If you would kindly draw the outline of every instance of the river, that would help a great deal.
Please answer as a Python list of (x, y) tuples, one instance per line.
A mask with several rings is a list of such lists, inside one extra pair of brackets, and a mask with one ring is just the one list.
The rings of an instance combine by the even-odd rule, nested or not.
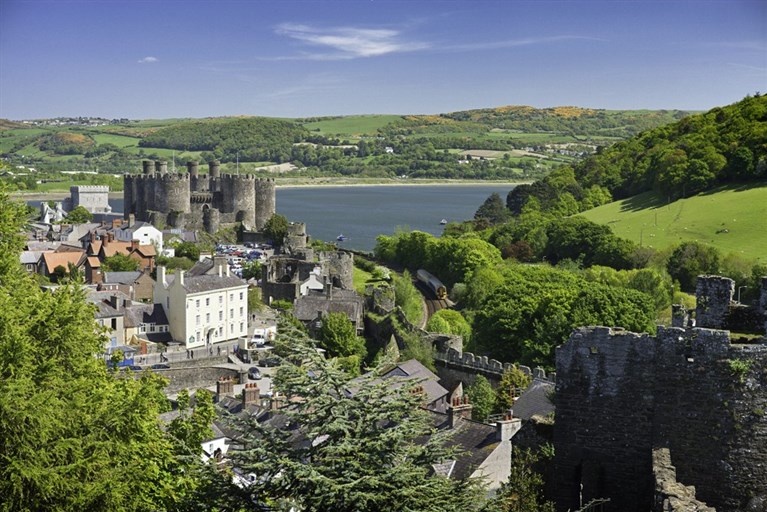
[[(474, 184), (453, 185), (345, 186), (297, 187), (278, 188), (276, 193), (277, 211), (292, 221), (306, 222), (308, 234), (313, 238), (334, 242), (341, 233), (348, 238), (339, 244), (346, 248), (370, 251), (374, 248), (376, 236), (380, 234), (393, 234), (397, 228), (419, 230), (439, 236), (443, 230), (440, 222), (443, 218), (449, 222), (471, 219), (479, 206), (494, 192), (499, 193), (504, 203), (507, 193), (515, 186), (510, 184)], [(123, 211), (123, 198), (110, 198), (110, 204), (115, 212)], [(39, 207), (40, 201), (27, 201), (31, 206)]]

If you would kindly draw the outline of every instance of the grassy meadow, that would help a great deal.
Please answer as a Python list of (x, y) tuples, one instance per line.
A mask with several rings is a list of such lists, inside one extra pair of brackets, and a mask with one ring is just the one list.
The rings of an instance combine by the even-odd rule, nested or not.
[(723, 254), (732, 253), (761, 262), (767, 261), (767, 182), (743, 185), (730, 185), (691, 197), (668, 203), (656, 193), (646, 193), (624, 200), (611, 203), (580, 214), (592, 221), (610, 226), (617, 235), (649, 247), (663, 249), (688, 240), (695, 240), (717, 247)]
[(314, 132), (318, 132), (324, 135), (334, 135), (346, 137), (357, 137), (361, 135), (374, 135), (378, 129), (401, 119), (401, 116), (395, 115), (356, 115), (304, 123), (303, 126), (308, 130)]

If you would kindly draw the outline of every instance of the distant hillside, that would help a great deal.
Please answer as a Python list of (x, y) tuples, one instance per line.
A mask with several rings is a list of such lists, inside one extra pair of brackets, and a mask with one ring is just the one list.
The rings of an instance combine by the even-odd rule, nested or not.
[(649, 192), (583, 212), (582, 216), (596, 223), (609, 225), (615, 234), (647, 247), (662, 249), (690, 240), (696, 240), (719, 248), (723, 254), (733, 253), (765, 263), (767, 259), (767, 182), (759, 182), (748, 185), (730, 185), (702, 194), (668, 203), (656, 193)]
[(749, 97), (729, 106), (715, 108), (703, 114), (689, 116), (676, 123), (647, 131), (636, 137), (616, 144), (575, 166), (575, 175), (582, 186), (600, 185), (605, 187), (618, 199), (654, 189), (671, 198), (688, 196), (724, 183), (741, 180), (761, 179), (767, 176), (767, 96)]
[(608, 110), (590, 109), (567, 106), (538, 109), (527, 106), (505, 106), (494, 108), (470, 110), (443, 114), (442, 117), (459, 121), (468, 121), (493, 128), (529, 132), (548, 132), (565, 133), (583, 137), (608, 136), (624, 138), (638, 134), (639, 132), (677, 121), (691, 114), (691, 112), (676, 110), (660, 110), (656, 111), (644, 110)]
[(26, 128), (27, 126), (22, 123), (19, 123), (5, 119), (0, 119), (0, 131), (14, 129)]
[(193, 121), (185, 121), (158, 129), (145, 136), (138, 145), (142, 147), (163, 148), (192, 151), (209, 151), (212, 157), (233, 160), (238, 152), (241, 158), (254, 161), (263, 160), (283, 161), (288, 159), (292, 144), (306, 139), (308, 132), (296, 122), (267, 118), (246, 117), (242, 118), (221, 118)]
[(517, 187), (508, 195), (507, 204), (512, 213), (519, 214), (535, 200), (536, 208), (559, 215), (567, 215), (603, 204), (605, 200), (625, 198), (648, 191), (656, 191), (669, 201), (679, 197), (686, 197), (732, 182), (767, 180), (767, 96), (749, 97), (735, 104), (716, 108), (703, 114), (692, 115), (672, 124), (649, 130), (627, 140), (619, 142), (568, 167), (562, 167), (534, 185)]

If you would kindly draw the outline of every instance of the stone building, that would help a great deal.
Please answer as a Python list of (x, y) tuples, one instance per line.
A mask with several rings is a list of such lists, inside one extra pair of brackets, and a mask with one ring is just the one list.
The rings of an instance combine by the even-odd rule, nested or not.
[(221, 174), (219, 161), (210, 161), (207, 175), (198, 173), (198, 162), (188, 162), (186, 173), (168, 173), (166, 162), (144, 160), (143, 165), (143, 174), (124, 176), (125, 219), (133, 213), (137, 221), (145, 221), (157, 226), (166, 226), (185, 229), (203, 229), (211, 234), (223, 226), (240, 222), (247, 228), (261, 230), (276, 210), (275, 184), (273, 179), (258, 179), (251, 175)]
[(70, 198), (65, 199), (63, 206), (64, 210), (69, 211), (79, 206), (82, 206), (91, 213), (111, 213), (111, 207), (108, 203), (109, 186), (70, 186)]

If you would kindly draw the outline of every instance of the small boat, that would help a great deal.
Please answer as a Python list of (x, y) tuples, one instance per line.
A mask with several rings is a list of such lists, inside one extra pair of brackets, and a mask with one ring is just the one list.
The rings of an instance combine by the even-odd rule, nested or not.
[(447, 220), (443, 218), (440, 222), (440, 225), (445, 225), (447, 224)]
[(349, 238), (342, 234), (339, 234), (336, 240), (340, 242), (345, 241)]

